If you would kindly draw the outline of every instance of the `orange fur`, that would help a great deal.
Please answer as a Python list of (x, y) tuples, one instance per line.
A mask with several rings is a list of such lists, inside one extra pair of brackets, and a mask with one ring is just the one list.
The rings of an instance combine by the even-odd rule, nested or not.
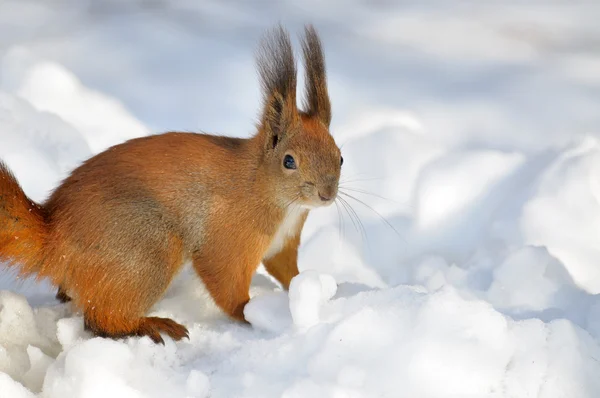
[(300, 237), (302, 228), (306, 219), (307, 214), (305, 214), (298, 225), (292, 236), (286, 240), (285, 244), (279, 252), (270, 257), (263, 259), (263, 263), (267, 271), (276, 279), (280, 282), (283, 287), (287, 290), (293, 277), (294, 277), (298, 274), (297, 259), (300, 242)]
[(47, 214), (42, 207), (27, 198), (13, 175), (4, 164), (0, 161), (0, 258), (10, 263), (18, 262), (21, 266), (20, 271), (24, 276), (36, 272), (43, 260), (42, 250), (47, 240), (48, 235), (45, 220)]
[[(295, 105), (296, 73), (289, 37), (280, 27), (265, 41), (259, 64), (263, 84), (264, 100), (261, 122), (255, 135), (248, 139), (231, 138), (214, 135), (172, 132), (135, 139), (113, 147), (89, 159), (71, 173), (41, 207), (28, 199), (10, 172), (0, 164), (0, 260), (19, 267), (23, 274), (35, 273), (41, 278), (48, 278), (59, 287), (57, 297), (62, 301), (72, 300), (83, 312), (86, 327), (101, 337), (148, 336), (157, 343), (162, 343), (161, 331), (176, 340), (187, 336), (187, 329), (169, 319), (146, 317), (148, 311), (161, 297), (184, 262), (190, 259), (217, 304), (231, 317), (242, 321), (252, 276), (262, 259), (268, 269), (286, 288), (298, 272), (296, 263), (301, 230), (309, 210), (302, 210), (302, 220), (289, 231), (280, 231), (290, 208), (301, 209), (330, 204), (336, 194), (340, 171), (340, 152), (328, 130), (331, 115), (325, 86), (324, 61), (314, 29), (307, 27), (304, 45), (309, 94), (306, 112), (299, 111)], [(284, 167), (284, 158), (293, 155), (297, 166), (294, 170)], [(274, 241), (277, 235), (286, 239), (281, 247)], [(310, 91), (311, 80), (317, 87)]]

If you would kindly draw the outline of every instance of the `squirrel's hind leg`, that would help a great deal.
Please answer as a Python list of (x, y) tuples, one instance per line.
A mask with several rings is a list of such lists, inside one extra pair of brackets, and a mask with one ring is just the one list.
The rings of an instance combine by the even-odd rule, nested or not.
[(183, 338), (189, 338), (189, 333), (186, 327), (168, 318), (152, 317), (145, 317), (130, 321), (121, 320), (115, 329), (115, 322), (112, 323), (111, 328), (108, 328), (104, 325), (100, 326), (89, 320), (86, 316), (85, 321), (85, 328), (100, 337), (115, 338), (122, 338), (130, 336), (138, 336), (140, 337), (147, 336), (155, 343), (160, 344), (164, 344), (164, 340), (160, 334), (161, 332), (166, 334), (176, 341), (180, 340)]
[(174, 276), (181, 267), (183, 258), (181, 241), (175, 237), (170, 237), (161, 248), (157, 243), (152, 251), (152, 247), (145, 247), (145, 252), (140, 251), (129, 256), (121, 256), (119, 263), (104, 263), (99, 256), (87, 265), (86, 272), (76, 275), (82, 277), (70, 281), (74, 286), (74, 299), (83, 311), (86, 328), (96, 335), (103, 337), (118, 338), (130, 336), (148, 336), (156, 343), (164, 343), (160, 333), (164, 333), (176, 341), (188, 336), (188, 330), (183, 326), (168, 318), (144, 317), (154, 304), (161, 298)]
[[(159, 300), (167, 286), (169, 281), (162, 278), (156, 278), (151, 285), (137, 284), (131, 279), (125, 279), (118, 288), (114, 288), (114, 284), (106, 287), (99, 286), (99, 293), (96, 298), (84, 299), (82, 304), (84, 315), (84, 326), (94, 334), (101, 337), (120, 338), (131, 336), (147, 336), (156, 343), (165, 344), (160, 332), (169, 336), (174, 340), (179, 340), (184, 337), (188, 337), (188, 330), (183, 326), (168, 318), (144, 317), (155, 302)], [(143, 282), (149, 282), (146, 278)]]

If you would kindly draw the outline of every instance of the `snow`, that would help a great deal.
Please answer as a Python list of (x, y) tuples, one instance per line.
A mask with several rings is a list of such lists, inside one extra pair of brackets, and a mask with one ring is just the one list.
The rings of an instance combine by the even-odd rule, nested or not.
[(309, 328), (319, 323), (321, 319), (321, 306), (335, 295), (337, 288), (336, 281), (331, 275), (321, 274), (313, 270), (307, 270), (294, 278), (289, 287), (289, 307), (294, 325), (303, 328)]
[(526, 242), (530, 244), (545, 244), (548, 250), (564, 263), (575, 280), (587, 290), (596, 293), (600, 292), (600, 268), (596, 266), (597, 255), (600, 254), (600, 219), (598, 209), (600, 209), (600, 144), (596, 138), (589, 137), (576, 145), (568, 148), (559, 155), (540, 178), (539, 186), (535, 195), (524, 207), (521, 221)]
[(147, 338), (99, 339), (84, 330), (81, 313), (55, 300), (53, 286), (22, 279), (0, 265), (0, 398), (107, 397), (384, 397), (597, 397), (600, 393), (600, 212), (600, 96), (599, 5), (588, 2), (578, 4), (434, 3), (411, 5), (401, 2), (279, 2), (263, 9), (241, 2), (182, 1), (178, 2), (42, 2), (6, 0), (0, 4), (0, 154), (33, 199), (42, 201), (71, 169), (91, 155), (126, 139), (169, 130), (200, 130), (244, 137), (251, 133), (259, 108), (260, 97), (252, 57), (261, 33), (279, 19), (295, 33), (309, 20), (319, 28), (326, 50), (334, 118), (331, 130), (345, 157), (340, 191), (359, 219), (344, 204), (313, 210), (303, 231), (299, 262), (300, 273), (285, 292), (260, 268), (251, 286), (251, 300), (243, 312), (251, 325), (231, 321), (218, 310), (188, 264), (150, 314), (172, 318), (188, 327), (191, 339), (157, 346)]
[[(11, 92), (26, 100), (38, 110), (50, 112), (57, 115), (83, 133), (93, 152), (97, 153), (124, 140), (141, 136), (147, 135), (149, 131), (142, 123), (127, 112), (121, 103), (103, 94), (85, 87), (74, 74), (59, 64), (52, 62), (35, 60), (25, 49), (15, 48), (8, 52), (3, 59), (3, 76)], [(104, 121), (99, 125), (98, 120)]]

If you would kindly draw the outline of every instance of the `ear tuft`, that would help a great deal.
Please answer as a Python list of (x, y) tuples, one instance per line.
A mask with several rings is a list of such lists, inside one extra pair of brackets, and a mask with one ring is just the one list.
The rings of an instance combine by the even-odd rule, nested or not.
[(296, 66), (289, 34), (282, 26), (278, 26), (264, 36), (259, 49), (257, 62), (263, 90), (264, 106), (262, 120), (263, 127), (269, 136), (268, 140), (269, 146), (274, 147), (282, 138), (298, 116), (296, 105), (296, 83), (297, 77)]
[(331, 107), (327, 87), (327, 83), (325, 61), (323, 52), (321, 42), (315, 29), (312, 25), (305, 26), (305, 35), (302, 44), (305, 67), (306, 79), (306, 97), (304, 103), (304, 109), (307, 114), (318, 117), (328, 128), (331, 121)]

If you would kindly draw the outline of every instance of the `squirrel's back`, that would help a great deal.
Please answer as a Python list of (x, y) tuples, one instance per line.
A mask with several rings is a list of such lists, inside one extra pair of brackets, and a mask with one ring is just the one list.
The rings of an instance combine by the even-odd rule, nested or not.
[[(134, 139), (113, 147), (89, 159), (70, 174), (44, 205), (50, 215), (50, 228), (68, 240), (76, 240), (80, 249), (85, 250), (98, 246), (94, 243), (101, 240), (106, 250), (118, 248), (130, 254), (140, 250), (145, 251), (153, 247), (169, 232), (179, 236), (187, 250), (195, 250), (205, 232), (203, 222), (210, 215), (212, 206), (226, 198), (252, 198), (254, 189), (258, 187), (248, 183), (256, 169), (256, 156), (249, 152), (250, 140), (191, 133), (173, 132)], [(140, 242), (137, 236), (144, 236), (146, 242)], [(125, 242), (130, 242), (131, 247), (123, 247)]]

